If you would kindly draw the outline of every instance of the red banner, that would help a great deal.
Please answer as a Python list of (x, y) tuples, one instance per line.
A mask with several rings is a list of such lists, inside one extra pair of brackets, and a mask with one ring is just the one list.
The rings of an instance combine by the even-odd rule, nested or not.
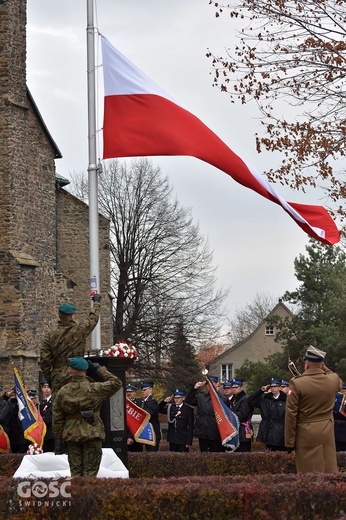
[(156, 436), (151, 423), (150, 422), (150, 414), (137, 405), (126, 397), (126, 420), (127, 426), (134, 438), (136, 442), (150, 445), (155, 446), (156, 440)]
[(223, 446), (230, 448), (234, 451), (239, 445), (239, 421), (237, 417), (223, 402), (211, 382), (207, 376), (207, 383), (210, 393), (213, 408), (222, 443)]

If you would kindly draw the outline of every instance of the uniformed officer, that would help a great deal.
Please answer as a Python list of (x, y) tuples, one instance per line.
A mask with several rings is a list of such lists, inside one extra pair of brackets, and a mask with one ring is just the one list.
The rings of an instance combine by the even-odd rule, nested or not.
[(139, 406), (150, 414), (150, 421), (149, 421), (152, 425), (155, 432), (156, 440), (155, 446), (145, 445), (146, 451), (158, 451), (159, 445), (161, 438), (161, 429), (159, 419), (159, 406), (157, 401), (152, 394), (153, 394), (153, 389), (154, 383), (151, 381), (143, 381), (141, 384), (142, 400)]
[[(217, 424), (208, 386), (205, 386), (207, 381), (198, 381), (189, 391), (186, 397), (186, 402), (192, 406), (196, 406), (195, 435), (198, 437), (200, 452), (222, 452), (224, 451), (219, 430)], [(219, 385), (218, 377), (212, 375), (208, 377), (216, 390)], [(197, 391), (203, 388), (204, 391)]]
[(248, 402), (251, 407), (259, 407), (261, 414), (261, 421), (258, 432), (257, 441), (261, 442), (266, 444), (266, 448), (270, 451), (286, 451), (284, 435), (285, 411), (287, 395), (281, 391), (281, 379), (273, 377), (268, 385), (263, 386), (248, 397)]
[[(127, 427), (127, 450), (131, 452), (142, 452), (143, 450), (143, 444), (135, 441), (135, 439)], [(130, 383), (126, 385), (126, 398), (130, 400), (136, 404), (137, 406), (141, 406), (142, 402), (140, 399), (136, 397), (136, 393), (138, 388), (136, 385)]]
[(99, 319), (101, 295), (97, 294), (92, 297), (94, 305), (85, 321), (79, 324), (74, 321), (74, 316), (76, 312), (76, 307), (66, 302), (58, 307), (59, 317), (58, 327), (47, 334), (41, 347), (40, 358), (40, 366), (45, 378), (51, 386), (53, 395), (64, 385), (68, 382), (69, 378), (67, 363), (68, 358), (78, 356), (84, 356), (86, 345), (86, 339), (91, 333), (97, 325)]
[(253, 428), (251, 420), (253, 412), (253, 407), (249, 405), (248, 397), (244, 389), (244, 381), (239, 379), (234, 379), (231, 383), (232, 386), (233, 396), (229, 402), (229, 406), (232, 411), (239, 418), (239, 446), (233, 451), (238, 452), (251, 452), (251, 443), (253, 435)]
[(346, 384), (343, 384), (342, 388), (339, 393), (337, 393), (335, 397), (335, 401), (333, 409), (334, 423), (334, 432), (336, 447), (336, 451), (346, 451), (346, 401)]
[(339, 377), (325, 366), (324, 361), (326, 353), (312, 346), (307, 349), (305, 359), (305, 370), (303, 374), (290, 380), (290, 387), (287, 398), (285, 428), (285, 443), (291, 452), (295, 449), (295, 456), (297, 471), (302, 473), (313, 472), (331, 473), (338, 471), (334, 436), (333, 411), (335, 396), (342, 386), (342, 382)]
[(232, 400), (234, 391), (233, 393), (232, 381), (230, 381), (226, 380), (222, 385), (223, 389), (223, 394), (222, 398), (223, 402), (227, 405), (228, 408), (230, 408), (230, 404)]
[(289, 381), (283, 380), (281, 382), (280, 390), (286, 394), (288, 393), (289, 389)]
[(42, 381), (41, 386), (42, 393), (43, 395), (43, 399), (40, 403), (39, 408), (40, 413), (46, 425), (46, 432), (42, 448), (44, 452), (54, 452), (55, 447), (55, 443), (54, 436), (52, 430), (52, 408), (51, 389), (47, 381)]
[[(101, 462), (102, 454), (102, 442), (105, 438), (104, 425), (100, 416), (100, 409), (103, 401), (115, 393), (122, 385), (120, 379), (96, 363), (92, 363), (81, 357), (73, 357), (68, 360), (68, 369), (70, 376), (70, 382), (60, 389), (54, 398), (53, 407), (53, 432), (63, 439), (67, 446), (69, 464), (72, 477), (79, 476), (96, 476)], [(92, 383), (86, 375), (88, 368), (93, 371), (105, 381)]]
[(192, 446), (194, 425), (194, 412), (192, 407), (184, 402), (186, 394), (185, 390), (176, 389), (171, 396), (168, 397), (159, 403), (159, 413), (167, 413), (168, 425), (167, 440), (169, 443), (169, 451), (176, 452), (189, 452), (189, 447)]

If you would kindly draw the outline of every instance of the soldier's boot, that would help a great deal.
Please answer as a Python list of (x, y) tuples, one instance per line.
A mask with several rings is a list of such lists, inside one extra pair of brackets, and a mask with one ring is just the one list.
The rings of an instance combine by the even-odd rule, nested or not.
[(65, 454), (67, 453), (66, 446), (64, 442), (61, 438), (57, 437), (55, 437), (55, 447), (54, 451), (55, 455), (60, 455)]

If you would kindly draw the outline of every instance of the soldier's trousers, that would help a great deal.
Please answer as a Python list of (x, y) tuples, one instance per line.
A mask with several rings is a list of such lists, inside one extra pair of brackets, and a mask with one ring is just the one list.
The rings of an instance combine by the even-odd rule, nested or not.
[(66, 442), (67, 447), (69, 466), (70, 464), (71, 477), (82, 476), (96, 476), (98, 472), (102, 456), (102, 441), (99, 439), (92, 439), (85, 442)]

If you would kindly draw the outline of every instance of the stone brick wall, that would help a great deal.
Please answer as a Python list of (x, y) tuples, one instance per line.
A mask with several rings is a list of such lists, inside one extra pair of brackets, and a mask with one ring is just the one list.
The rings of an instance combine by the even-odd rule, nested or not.
[[(89, 209), (86, 204), (63, 189), (58, 189), (57, 195), (58, 233), (57, 239), (58, 247), (58, 267), (71, 281), (74, 286), (73, 293), (73, 303), (77, 309), (76, 320), (81, 320), (86, 317), (90, 309), (89, 238)], [(109, 225), (109, 221), (100, 214), (99, 222), (100, 291), (102, 296), (101, 305), (101, 345), (106, 348), (112, 345), (111, 299), (109, 295), (110, 285)], [(90, 349), (90, 339), (86, 348)]]
[[(0, 311), (0, 386), (13, 387), (13, 372), (9, 360), (9, 355), (20, 372), (28, 388), (37, 388), (39, 376), (39, 350), (45, 333), (58, 322), (57, 307), (63, 301), (70, 301), (76, 304), (80, 318), (87, 316), (90, 303), (89, 294), (88, 207), (63, 190), (56, 191), (56, 179), (55, 160), (60, 153), (48, 131), (26, 86), (26, 0), (0, 0), (0, 220), (0, 280), (1, 284)], [(111, 331), (109, 288), (109, 268), (108, 241), (108, 222), (101, 218), (100, 227), (100, 266), (102, 286), (102, 341), (108, 345), (110, 341)]]
[[(2, 294), (0, 321), (0, 366), (8, 367), (7, 355), (11, 354), (17, 367), (22, 369), (30, 386), (34, 385), (38, 376), (38, 351), (41, 340), (42, 314), (45, 304), (51, 301), (54, 293), (55, 247), (55, 167), (54, 163), (55, 153), (52, 144), (37, 117), (26, 88), (26, 2), (22, 0), (12, 0), (0, 4), (0, 187), (1, 194), (0, 213), (0, 275)], [(7, 382), (7, 378), (3, 383), (12, 385), (12, 377)]]

